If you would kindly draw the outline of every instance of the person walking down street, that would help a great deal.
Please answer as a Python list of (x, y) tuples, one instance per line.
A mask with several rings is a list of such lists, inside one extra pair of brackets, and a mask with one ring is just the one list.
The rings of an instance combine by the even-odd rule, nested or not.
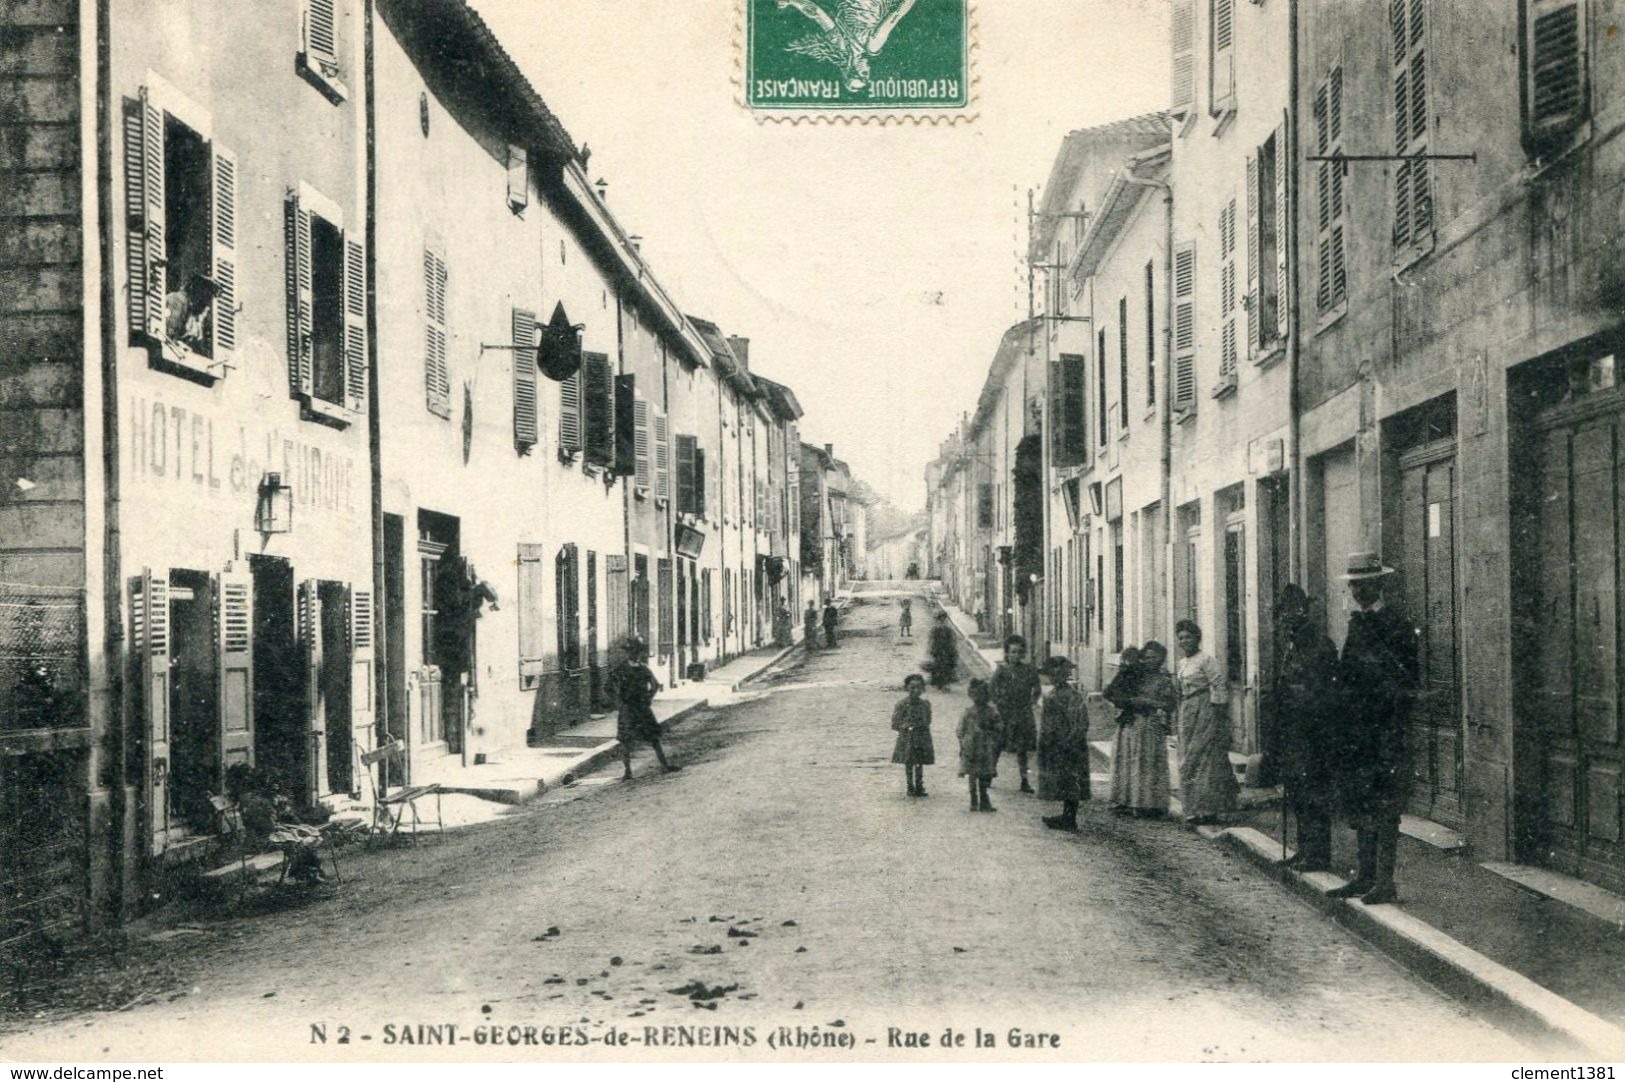
[(990, 689), (987, 682), (978, 678), (971, 681), (967, 689), (973, 704), (963, 713), (958, 729), (960, 760), (960, 775), (968, 779), (971, 812), (996, 812), (989, 798), (988, 789), (996, 773), (1002, 722), (997, 710), (990, 702)]
[(663, 688), (647, 664), (649, 652), (646, 644), (634, 637), (627, 641), (623, 660), (611, 674), (620, 704), (617, 725), (617, 738), (620, 742), (623, 765), (623, 782), (632, 780), (631, 761), (633, 743), (642, 741), (651, 744), (663, 772), (675, 772), (681, 768), (668, 761), (661, 743), (661, 730), (652, 708), (653, 697)]
[(899, 625), (899, 634), (901, 639), (912, 639), (912, 618), (911, 599), (905, 596), (900, 602)]
[(1338, 661), (1337, 649), (1310, 619), (1308, 598), (1299, 586), (1289, 583), (1283, 588), (1276, 607), (1276, 620), (1282, 636), (1274, 687), (1279, 729), (1280, 771), (1287, 806), (1297, 819), (1297, 852), (1287, 865), (1305, 871), (1329, 871), (1331, 866), (1331, 833), (1334, 802), (1337, 693), (1335, 684)]
[(1044, 817), (1041, 822), (1048, 828), (1076, 832), (1079, 804), (1090, 799), (1090, 781), (1088, 735), (1089, 723), (1086, 698), (1072, 683), (1073, 662), (1057, 654), (1046, 663), (1045, 672), (1054, 688), (1043, 700), (1042, 723), (1038, 739), (1039, 799), (1063, 803), (1060, 815)]
[(1039, 672), (1027, 659), (1027, 642), (1021, 635), (1010, 635), (1005, 642), (1005, 658), (995, 671), (990, 682), (992, 700), (1004, 722), (1002, 750), (1016, 755), (1020, 777), (1019, 791), (1025, 793), (1035, 792), (1029, 782), (1029, 754), (1037, 747), (1037, 733), (1033, 710), (1042, 697), (1042, 682)]
[(835, 604), (834, 598), (830, 597), (826, 601), (822, 616), (822, 621), (825, 637), (825, 648), (833, 648), (837, 646), (836, 629), (839, 619), (839, 612)]
[(1176, 636), (1182, 655), (1177, 672), (1179, 692), (1179, 771), (1181, 798), (1187, 823), (1209, 824), (1235, 808), (1238, 786), (1229, 760), (1230, 726), (1227, 679), (1217, 659), (1201, 650), (1202, 631), (1195, 622), (1185, 618), (1176, 624)]
[(1367, 905), (1398, 901), (1394, 878), (1400, 821), (1409, 782), (1404, 736), (1419, 677), (1418, 633), (1410, 623), (1383, 602), (1384, 579), (1393, 573), (1374, 552), (1351, 553), (1345, 580), (1359, 609), (1352, 613), (1337, 670), (1343, 731), (1337, 752), (1339, 799), (1357, 832), (1358, 863), (1355, 879), (1328, 894), (1335, 897), (1360, 896)]
[(774, 645), (782, 648), (791, 645), (793, 620), (792, 612), (786, 601), (781, 598), (776, 603), (773, 622)]
[(904, 765), (908, 795), (914, 797), (928, 797), (923, 782), (923, 766), (934, 764), (934, 746), (931, 733), (932, 710), (930, 702), (924, 698), (926, 681), (919, 673), (911, 673), (904, 678), (906, 696), (894, 706), (891, 727), (897, 734), (892, 757), (892, 763)]
[(1105, 695), (1128, 714), (1127, 720), (1119, 716), (1119, 731), (1113, 763), (1113, 803), (1120, 806), (1122, 813), (1139, 817), (1158, 818), (1168, 813), (1170, 784), (1166, 741), (1178, 706), (1178, 691), (1166, 668), (1167, 648), (1153, 639), (1140, 648), (1132, 680), (1115, 694), (1110, 686)]
[(819, 630), (819, 613), (815, 601), (809, 598), (803, 615), (804, 625), (804, 640), (807, 650), (811, 651), (817, 646)]
[(925, 667), (931, 678), (931, 685), (941, 690), (950, 686), (957, 680), (958, 652), (956, 637), (946, 612), (938, 610), (929, 638), (929, 659)]

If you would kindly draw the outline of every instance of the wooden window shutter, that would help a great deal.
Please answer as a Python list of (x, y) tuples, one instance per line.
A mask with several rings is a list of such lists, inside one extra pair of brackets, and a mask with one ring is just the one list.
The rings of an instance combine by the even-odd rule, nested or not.
[(1171, 35), (1172, 52), (1171, 61), (1171, 90), (1170, 111), (1176, 116), (1183, 116), (1193, 107), (1195, 94), (1195, 50), (1196, 0), (1173, 0)]
[(507, 171), (507, 197), (510, 208), (516, 211), (523, 209), (528, 203), (528, 153), (525, 147), (510, 144), (508, 148)]
[(515, 307), (512, 311), (514, 412), (513, 417), (515, 444), (522, 455), (538, 442), (537, 355), (537, 327), (535, 313)]
[(426, 342), (425, 355), (425, 379), (426, 405), (429, 411), (443, 418), (451, 416), (447, 318), (447, 298), (448, 274), (443, 254), (432, 248), (424, 248)]
[(694, 515), (707, 518), (710, 514), (707, 491), (707, 477), (706, 456), (704, 448), (696, 444), (694, 455), (695, 466), (693, 472), (695, 493), (694, 498)]
[(1575, 131), (1589, 115), (1590, 80), (1587, 0), (1523, 0), (1522, 21), (1523, 36), (1521, 54), (1524, 139), (1531, 152), (1544, 150)]
[(1145, 335), (1146, 347), (1146, 402), (1148, 407), (1154, 406), (1157, 399), (1157, 367), (1156, 362), (1157, 352), (1155, 274), (1153, 262), (1148, 260), (1144, 269)]
[(129, 325), (132, 336), (162, 342), (165, 332), (166, 268), (167, 264), (164, 115), (148, 88), (142, 88), (137, 99), (128, 106), (125, 116), (125, 150), (124, 157), (127, 234), (127, 271), (129, 278)]
[(1087, 358), (1081, 355), (1061, 354), (1063, 386), (1061, 390), (1065, 426), (1062, 432), (1062, 465), (1081, 465), (1085, 463), (1087, 451)]
[(345, 368), (345, 405), (351, 411), (358, 414), (365, 412), (368, 389), (368, 371), (366, 305), (366, 264), (364, 247), (360, 242), (346, 237), (344, 243), (344, 346)]
[[(1429, 104), (1427, 87), (1426, 10), (1425, 0), (1392, 0), (1390, 9), (1393, 51), (1392, 77), (1394, 104), (1394, 149), (1397, 154), (1424, 155), (1429, 149)], [(1394, 172), (1393, 243), (1398, 249), (1432, 241), (1432, 214), (1431, 163), (1420, 156), (1397, 162)]]
[(132, 646), (139, 683), (137, 694), (146, 744), (144, 760), (147, 807), (146, 825), (152, 854), (161, 853), (168, 843), (169, 772), (158, 764), (169, 764), (170, 752), (171, 643), (168, 569), (147, 569), (131, 580)]
[(649, 402), (641, 398), (635, 398), (633, 404), (634, 482), (638, 490), (653, 491), (653, 449), (651, 445), (652, 425)]
[(1287, 223), (1287, 172), (1290, 167), (1286, 143), (1287, 130), (1284, 122), (1275, 129), (1274, 137), (1275, 229), (1275, 266), (1276, 286), (1275, 331), (1279, 339), (1285, 341), (1288, 331), (1289, 306), (1288, 302)]
[(1128, 305), (1126, 296), (1120, 298), (1118, 312), (1119, 378), (1119, 418), (1120, 432), (1127, 432), (1129, 428), (1129, 348)]
[(655, 494), (660, 499), (669, 500), (671, 495), (670, 462), (671, 452), (670, 445), (669, 420), (664, 411), (655, 410), (653, 418), (653, 440), (655, 487)]
[(1263, 200), (1259, 187), (1261, 176), (1259, 155), (1249, 155), (1246, 160), (1247, 272), (1247, 286), (1244, 305), (1247, 317), (1249, 345), (1255, 348), (1264, 342), (1273, 328), (1265, 329), (1264, 315), (1261, 310), (1261, 273), (1260, 262), (1262, 245), (1261, 238), (1260, 208)]
[(311, 740), (312, 754), (307, 756), (305, 786), (306, 797), (313, 798), (326, 791), (326, 723), (321, 683), (323, 668), (324, 646), (322, 631), (322, 605), (318, 579), (301, 580), (297, 588), (296, 617), (297, 641), (304, 660), (303, 672), (305, 725)]
[(335, 73), (338, 65), (337, 52), (337, 37), (336, 0), (306, 0), (304, 16), (302, 46), (307, 59), (307, 66), (316, 70)]
[(302, 206), (296, 190), (289, 189), (285, 201), (287, 316), (290, 389), (295, 396), (310, 398), (314, 392), (312, 318), (313, 302), (311, 217), (309, 208)]
[(1195, 406), (1195, 292), (1196, 254), (1194, 245), (1189, 244), (1174, 250), (1174, 359), (1174, 386), (1173, 407), (1177, 410), (1193, 410)]
[(215, 586), (215, 602), (221, 769), (225, 770), (238, 763), (253, 764), (253, 725), (254, 711), (252, 650), (252, 579), (245, 571), (227, 570), (218, 576)]
[[(647, 484), (640, 480), (639, 453), (640, 423), (637, 403), (641, 400), (637, 392), (635, 374), (626, 373), (613, 376), (613, 470), (616, 475), (633, 478), (633, 484), (647, 491)], [(648, 451), (645, 443), (643, 450)]]
[(535, 687), (544, 669), (544, 598), (545, 550), (542, 544), (520, 543), (517, 554), (518, 582), (517, 586), (518, 662), (521, 686), (525, 688)]
[(238, 171), (237, 159), (232, 152), (216, 143), (213, 148), (213, 267), (217, 288), (214, 304), (213, 333), (213, 359), (223, 372), (235, 366), (235, 353), (237, 341), (236, 238), (236, 195)]
[(1048, 366), (1049, 374), (1048, 393), (1049, 411), (1048, 422), (1051, 466), (1070, 465), (1064, 459), (1065, 451), (1063, 438), (1066, 421), (1065, 415), (1066, 405), (1063, 395), (1064, 376), (1062, 361), (1050, 361)]
[(351, 726), (359, 744), (373, 729), (375, 718), (376, 649), (375, 636), (375, 608), (371, 588), (351, 585), (348, 594), (348, 612)]
[(560, 451), (567, 456), (579, 453), (583, 447), (583, 372), (579, 366), (572, 374), (560, 383)]
[(697, 440), (693, 435), (677, 435), (676, 440), (677, 492), (677, 509), (680, 513), (703, 514), (697, 495)]
[(607, 354), (584, 351), (581, 369), (586, 461), (593, 464), (608, 467), (614, 463), (614, 376)]
[(1212, 17), (1210, 43), (1210, 86), (1212, 110), (1216, 112), (1232, 106), (1235, 92), (1234, 63), (1234, 0), (1210, 0)]
[[(1344, 259), (1344, 168), (1331, 162), (1318, 162), (1317, 167), (1317, 223), (1316, 297), (1318, 310), (1324, 314), (1342, 303), (1346, 295), (1346, 269)], [(1335, 66), (1317, 88), (1313, 106), (1317, 148), (1320, 155), (1331, 155), (1341, 151), (1342, 91), (1342, 68)]]
[(1236, 320), (1237, 294), (1237, 278), (1235, 265), (1237, 204), (1234, 197), (1221, 209), (1219, 227), (1221, 248), (1220, 255), (1220, 302), (1221, 340), (1220, 373), (1222, 379), (1233, 379), (1236, 371), (1237, 353)]

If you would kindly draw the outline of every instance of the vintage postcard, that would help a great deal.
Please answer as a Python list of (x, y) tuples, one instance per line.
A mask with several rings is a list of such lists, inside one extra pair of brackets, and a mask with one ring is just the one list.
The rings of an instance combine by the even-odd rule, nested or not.
[(1091, 1064), (1498, 1063), (1516, 1080), (1610, 1080), (1625, 1047), (1625, 383), (1624, 56), (1611, 0), (9, 0), (0, 21), (0, 1060), (57, 1080), (224, 1061), (345, 1078), (418, 1064)]

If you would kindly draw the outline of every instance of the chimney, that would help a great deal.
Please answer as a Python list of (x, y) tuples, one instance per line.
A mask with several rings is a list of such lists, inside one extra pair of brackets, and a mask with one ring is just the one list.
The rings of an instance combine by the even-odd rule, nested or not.
[(832, 443), (826, 443), (824, 446), (827, 455), (832, 459), (834, 458), (833, 445)]
[(749, 338), (734, 336), (728, 336), (728, 343), (738, 357), (742, 365), (748, 370), (749, 366)]
[(628, 239), (635, 252), (641, 253), (641, 243), (643, 239), (640, 235), (630, 235)]
[(607, 203), (607, 181), (601, 177), (594, 182), (594, 184), (598, 197), (602, 201)]

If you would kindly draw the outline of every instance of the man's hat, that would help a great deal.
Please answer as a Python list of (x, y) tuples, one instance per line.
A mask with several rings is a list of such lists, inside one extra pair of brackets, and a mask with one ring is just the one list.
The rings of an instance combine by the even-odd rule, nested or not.
[(1393, 568), (1385, 566), (1375, 551), (1360, 551), (1349, 554), (1346, 573), (1340, 577), (1346, 581), (1355, 581), (1379, 578), (1396, 573)]

